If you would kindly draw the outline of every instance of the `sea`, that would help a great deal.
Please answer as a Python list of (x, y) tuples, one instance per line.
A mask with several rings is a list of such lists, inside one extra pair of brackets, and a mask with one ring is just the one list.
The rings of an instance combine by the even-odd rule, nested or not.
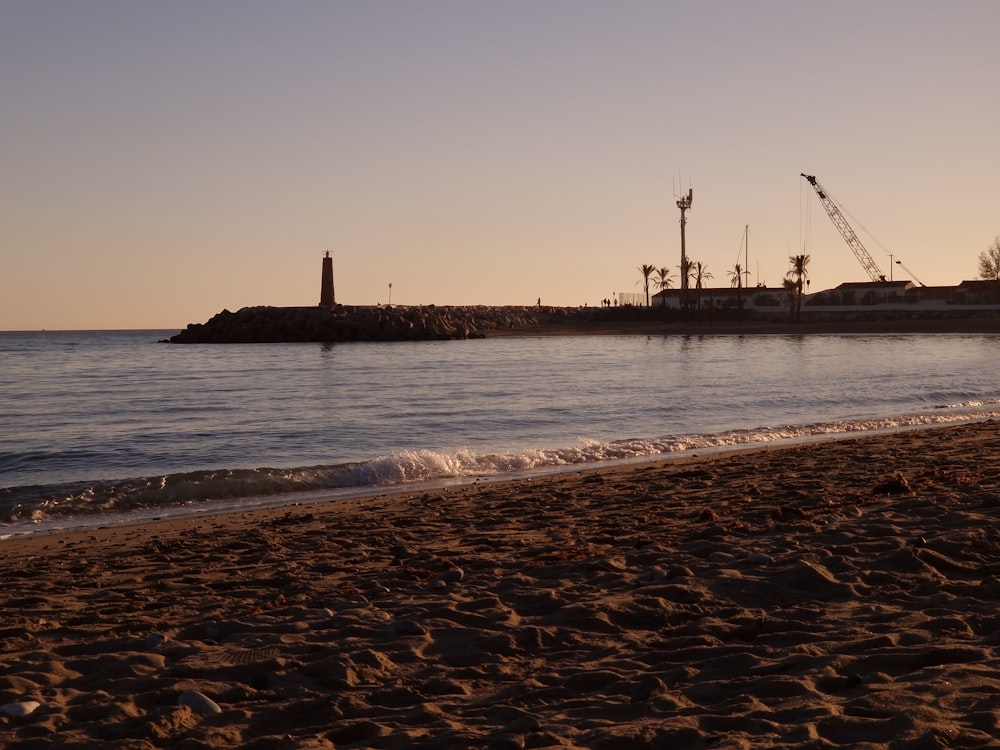
[(851, 335), (626, 335), (492, 338), (461, 341), (321, 344), (177, 345), (163, 343), (175, 330), (0, 332), (0, 538), (194, 514), (493, 480), (654, 458), (990, 419), (1000, 417), (1000, 336), (947, 334)]

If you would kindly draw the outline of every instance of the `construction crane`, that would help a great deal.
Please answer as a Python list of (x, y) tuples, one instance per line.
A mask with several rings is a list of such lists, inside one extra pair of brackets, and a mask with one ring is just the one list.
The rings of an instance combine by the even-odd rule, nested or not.
[(908, 267), (899, 260), (895, 260), (895, 264), (901, 266), (912, 278), (915, 281), (922, 287), (926, 287), (926, 284), (919, 279)]
[(886, 278), (860, 240), (836, 204), (829, 196), (814, 175), (800, 174), (810, 183), (815, 190), (826, 212), (870, 277), (873, 282), (885, 282)]

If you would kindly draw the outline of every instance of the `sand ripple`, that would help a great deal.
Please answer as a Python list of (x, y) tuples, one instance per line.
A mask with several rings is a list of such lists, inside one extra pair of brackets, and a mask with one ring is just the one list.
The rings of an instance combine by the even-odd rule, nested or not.
[(1000, 457), (997, 424), (982, 424), (429, 492), (4, 542), (0, 671), (0, 717), (4, 747), (186, 747), (419, 748), (990, 747), (1000, 735)]

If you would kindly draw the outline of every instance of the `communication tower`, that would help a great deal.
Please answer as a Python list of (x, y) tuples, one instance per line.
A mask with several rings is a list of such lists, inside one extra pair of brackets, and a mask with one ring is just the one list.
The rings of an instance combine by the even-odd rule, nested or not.
[(681, 239), (681, 264), (680, 268), (681, 280), (681, 290), (685, 292), (688, 288), (688, 266), (686, 252), (686, 241), (685, 232), (687, 220), (686, 213), (691, 207), (693, 200), (693, 189), (689, 189), (687, 195), (681, 197), (675, 202), (681, 213), (680, 223)]

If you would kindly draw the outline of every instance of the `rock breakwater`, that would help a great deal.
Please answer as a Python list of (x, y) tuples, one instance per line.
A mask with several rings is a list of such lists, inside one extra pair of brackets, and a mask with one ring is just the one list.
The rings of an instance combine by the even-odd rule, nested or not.
[(497, 330), (528, 329), (542, 325), (578, 322), (588, 316), (587, 308), (508, 306), (468, 306), (370, 307), (338, 305), (332, 309), (316, 307), (247, 307), (234, 312), (225, 309), (203, 324), (193, 324), (169, 339), (169, 343), (263, 343), (296, 342), (400, 341), (482, 338)]

